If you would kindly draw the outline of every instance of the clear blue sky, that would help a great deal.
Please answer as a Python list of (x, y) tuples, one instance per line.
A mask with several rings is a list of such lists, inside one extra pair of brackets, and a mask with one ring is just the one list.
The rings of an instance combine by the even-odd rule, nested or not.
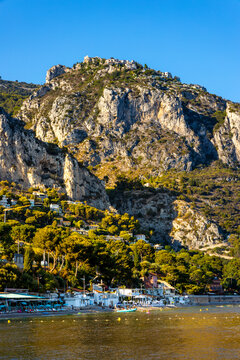
[(133, 59), (150, 67), (164, 71), (170, 71), (174, 75), (180, 76), (182, 81), (188, 83), (197, 83), (207, 87), (208, 91), (212, 92), (231, 100), (240, 102), (240, 0), (106, 0), (0, 0), (0, 74), (3, 79), (24, 81), (38, 83), (44, 83), (46, 70), (56, 64), (62, 64), (70, 66), (78, 61), (82, 61), (85, 55), (106, 57), (115, 57), (121, 59)]

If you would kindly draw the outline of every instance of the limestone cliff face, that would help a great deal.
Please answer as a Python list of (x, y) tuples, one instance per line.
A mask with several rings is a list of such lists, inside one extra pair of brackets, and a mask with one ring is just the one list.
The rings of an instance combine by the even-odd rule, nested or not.
[(34, 133), (29, 130), (25, 130), (22, 123), (18, 120), (9, 118), (5, 112), (0, 115), (0, 177), (4, 180), (14, 181), (26, 188), (32, 186), (58, 187), (61, 191), (66, 192), (70, 199), (85, 201), (101, 209), (108, 207), (108, 199), (102, 182), (93, 175), (85, 168), (79, 165), (78, 161), (70, 155), (52, 144), (48, 144), (36, 139)]
[(162, 243), (170, 243), (176, 248), (183, 246), (193, 249), (200, 249), (201, 247), (220, 243), (224, 242), (224, 237), (219, 227), (214, 223), (208, 220), (196, 210), (191, 208), (190, 204), (181, 200), (177, 200), (175, 196), (170, 192), (153, 189), (149, 189), (120, 192), (112, 199), (112, 205), (121, 213), (128, 213), (138, 218), (141, 225), (145, 230), (153, 230), (153, 235), (152, 240)]
[(62, 65), (56, 65), (52, 67), (47, 71), (46, 78), (46, 83), (48, 83), (54, 78), (65, 73), (66, 72), (68, 68), (66, 66)]
[[(191, 170), (200, 164), (207, 164), (216, 159), (225, 157), (219, 155), (220, 151), (216, 145), (217, 134), (213, 136), (213, 128), (216, 123), (215, 112), (223, 112), (226, 107), (226, 101), (208, 93), (203, 87), (183, 84), (177, 79), (172, 79), (169, 74), (158, 71), (143, 69), (138, 63), (109, 59), (93, 58), (85, 57), (84, 62), (76, 65), (71, 69), (58, 66), (50, 69), (47, 76), (47, 84), (23, 104), (20, 116), (35, 133), (38, 138), (45, 141), (57, 142), (61, 146), (67, 146), (74, 155), (86, 165), (96, 166), (105, 164), (105, 172), (109, 163), (117, 159), (115, 166), (119, 167), (123, 170), (138, 169), (144, 169), (148, 174), (157, 175), (163, 171), (174, 168), (178, 170)], [(235, 143), (240, 142), (236, 135)]]
[(220, 159), (225, 163), (232, 166), (236, 165), (240, 163), (240, 113), (239, 109), (235, 107), (232, 103), (228, 103), (226, 111), (226, 116), (224, 122), (215, 133), (213, 142), (214, 142), (217, 148), (218, 154)]
[(186, 246), (190, 249), (199, 249), (205, 246), (211, 246), (215, 244), (222, 243), (224, 239), (223, 235), (219, 227), (214, 223), (208, 220), (202, 215), (198, 212), (190, 207), (190, 204), (180, 200), (176, 200), (174, 203), (174, 208), (177, 212), (177, 217), (173, 220), (170, 235), (173, 242), (180, 245)]

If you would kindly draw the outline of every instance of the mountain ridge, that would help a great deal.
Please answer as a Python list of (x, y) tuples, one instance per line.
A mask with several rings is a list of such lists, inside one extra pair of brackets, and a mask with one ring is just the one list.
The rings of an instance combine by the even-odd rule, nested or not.
[[(206, 165), (210, 162), (219, 159), (231, 166), (240, 160), (239, 149), (239, 120), (234, 121), (231, 112), (234, 107), (233, 103), (206, 92), (206, 89), (198, 85), (191, 85), (181, 84), (178, 78), (172, 78), (171, 73), (166, 74), (149, 69), (145, 69), (137, 63), (117, 60), (85, 57), (84, 62), (76, 64), (71, 69), (59, 65), (48, 70), (48, 82), (23, 103), (20, 113), (20, 118), (26, 122), (27, 126), (35, 131), (37, 137), (68, 147), (70, 152), (86, 165), (93, 167), (106, 165), (112, 157), (118, 157), (118, 164), (122, 164), (122, 168), (137, 169), (142, 164), (152, 168), (149, 174), (159, 175), (159, 172), (173, 168), (180, 170), (191, 170), (201, 164)], [(223, 147), (228, 151), (221, 151)]]
[[(105, 181), (107, 188), (115, 188), (115, 195), (110, 197), (111, 205), (121, 213), (127, 212), (137, 217), (142, 212), (139, 220), (143, 228), (154, 233), (153, 241), (169, 241), (193, 248), (225, 242), (231, 233), (238, 233), (239, 219), (236, 214), (240, 209), (237, 200), (240, 189), (238, 172), (240, 159), (240, 105), (208, 93), (203, 86), (182, 84), (178, 77), (145, 67), (133, 61), (84, 57), (84, 62), (75, 64), (72, 68), (57, 65), (48, 70), (45, 84), (35, 89), (23, 103), (17, 116), (25, 125), (25, 129), (32, 130), (40, 141), (60, 149), (75, 161), (85, 166), (99, 178)], [(122, 179), (126, 179), (130, 192), (128, 196), (131, 201), (127, 207), (126, 193), (118, 191)], [(104, 187), (100, 187), (103, 195), (102, 205), (89, 203), (101, 208), (109, 206)], [(135, 189), (130, 183), (136, 181), (142, 183), (137, 196), (133, 196)], [(222, 181), (215, 181), (214, 171), (222, 177)], [(229, 176), (235, 178), (230, 187), (227, 182)], [(167, 201), (169, 189), (173, 192), (171, 200)], [(225, 169), (233, 169), (230, 175), (224, 173)], [(203, 173), (202, 181), (194, 172)], [(156, 200), (152, 200), (151, 189), (155, 192)], [(188, 234), (184, 234), (187, 223), (189, 225)], [(170, 214), (166, 217), (161, 215), (166, 211)], [(74, 176), (70, 179), (74, 188)], [(222, 199), (221, 190), (227, 200)], [(141, 199), (142, 209), (138, 208)], [(208, 171), (213, 177), (207, 177)], [(169, 180), (166, 184), (164, 177)]]

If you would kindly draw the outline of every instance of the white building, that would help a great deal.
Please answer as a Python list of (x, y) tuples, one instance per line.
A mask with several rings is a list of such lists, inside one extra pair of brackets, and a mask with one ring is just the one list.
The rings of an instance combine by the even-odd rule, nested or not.
[(163, 249), (163, 246), (159, 244), (156, 244), (152, 247), (154, 247), (155, 251), (159, 251)]
[(97, 305), (107, 307), (115, 307), (119, 301), (119, 296), (117, 292), (117, 291), (112, 292), (108, 292), (97, 290), (93, 290), (94, 298), (94, 303)]
[(35, 197), (39, 198), (43, 201), (46, 197), (47, 199), (47, 195), (43, 193), (39, 192), (36, 192), (36, 191), (32, 193)]
[(3, 195), (1, 200), (0, 201), (0, 205), (4, 207), (5, 208), (9, 208), (10, 206), (10, 204), (8, 202), (8, 197), (7, 199), (6, 195)]
[(66, 293), (64, 297), (64, 299), (66, 306), (76, 308), (80, 308), (88, 306), (94, 305), (94, 298), (93, 294), (88, 294), (90, 293), (85, 294), (82, 292), (74, 292), (72, 293)]
[(136, 240), (139, 241), (137, 240), (142, 240), (146, 241), (146, 236), (143, 234), (138, 234), (136, 235), (135, 236)]
[(160, 289), (162, 289), (162, 292), (163, 296), (174, 296), (176, 293), (176, 289), (168, 283), (165, 281), (161, 280), (157, 280), (159, 290)]
[(88, 235), (88, 230), (84, 229), (85, 228), (81, 228), (79, 229), (75, 228), (74, 231), (82, 235)]
[(57, 213), (61, 213), (61, 209), (60, 205), (56, 204), (50, 204), (50, 210)]

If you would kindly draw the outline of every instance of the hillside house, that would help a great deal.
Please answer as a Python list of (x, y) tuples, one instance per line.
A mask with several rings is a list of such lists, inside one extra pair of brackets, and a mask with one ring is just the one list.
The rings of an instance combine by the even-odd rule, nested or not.
[(32, 193), (35, 197), (40, 198), (43, 202), (44, 199), (48, 197), (46, 194), (40, 192), (36, 192), (36, 191)]
[(9, 208), (10, 206), (9, 202), (7, 201), (9, 201), (7, 197), (5, 196), (7, 195), (3, 195), (1, 200), (0, 201), (0, 205), (4, 207), (5, 208)]
[(23, 270), (24, 266), (24, 256), (21, 254), (15, 253), (14, 256), (13, 261), (16, 266), (17, 264), (17, 267), (21, 270)]
[(59, 206), (61, 205), (55, 204), (50, 204), (50, 210), (56, 213), (60, 214), (62, 211), (61, 207)]
[(136, 241), (141, 240), (147, 241), (146, 240), (146, 236), (143, 234), (139, 234), (135, 235), (135, 237)]

